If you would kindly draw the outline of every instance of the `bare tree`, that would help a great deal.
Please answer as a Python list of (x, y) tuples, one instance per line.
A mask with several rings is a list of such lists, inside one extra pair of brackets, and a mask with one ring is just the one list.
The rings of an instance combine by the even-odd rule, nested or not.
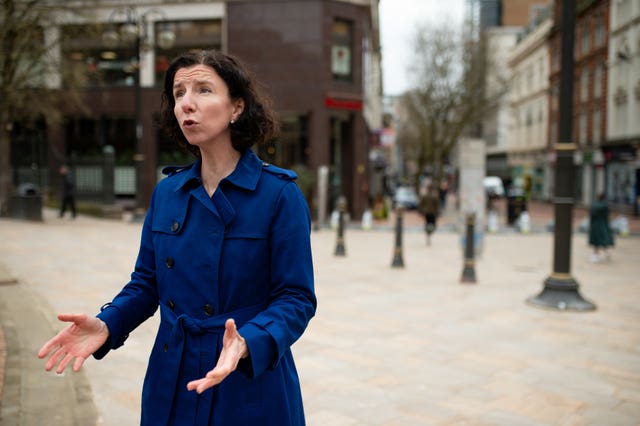
[(0, 7), (0, 201), (0, 217), (8, 213), (8, 201), (13, 190), (11, 176), (11, 134), (13, 126), (18, 123), (25, 127), (40, 120), (51, 122), (60, 119), (61, 102), (79, 102), (73, 90), (67, 90), (63, 99), (57, 91), (49, 90), (62, 71), (59, 56), (60, 36), (54, 31), (57, 26), (56, 17), (63, 13), (78, 14), (78, 2), (71, 7), (63, 1), (41, 0), (1, 0)]
[[(434, 181), (439, 181), (443, 174), (444, 161), (456, 144), (460, 137), (466, 134), (473, 134), (485, 108), (492, 101), (485, 96), (485, 80), (488, 63), (482, 39), (477, 41), (465, 36), (448, 25), (432, 26), (423, 25), (416, 28), (413, 46), (415, 54), (411, 72), (415, 80), (416, 86), (401, 97), (397, 140), (403, 152), (404, 157), (415, 161), (415, 173), (419, 175), (425, 170), (425, 166), (431, 166)], [(414, 176), (414, 183), (418, 182), (418, 176)]]

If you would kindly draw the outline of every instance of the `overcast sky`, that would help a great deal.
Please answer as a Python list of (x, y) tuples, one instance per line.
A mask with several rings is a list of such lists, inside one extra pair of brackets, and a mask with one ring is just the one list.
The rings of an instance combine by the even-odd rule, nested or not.
[(399, 95), (410, 87), (407, 71), (411, 58), (411, 41), (416, 25), (431, 22), (438, 23), (445, 21), (457, 25), (462, 23), (465, 11), (465, 0), (380, 0), (379, 11), (381, 34), (383, 74), (383, 86), (385, 95)]

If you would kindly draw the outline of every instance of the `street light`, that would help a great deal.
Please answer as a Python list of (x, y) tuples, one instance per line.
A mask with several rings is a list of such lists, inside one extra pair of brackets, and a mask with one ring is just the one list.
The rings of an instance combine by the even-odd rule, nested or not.
[(571, 275), (570, 271), (574, 181), (573, 158), (576, 147), (574, 143), (569, 142), (572, 138), (574, 58), (575, 0), (563, 0), (562, 5), (560, 90), (559, 109), (559, 127), (558, 131), (559, 141), (555, 146), (556, 154), (556, 160), (555, 199), (554, 252), (553, 273), (545, 280), (542, 292), (527, 299), (528, 304), (538, 307), (557, 310), (590, 311), (597, 309), (593, 303), (583, 298), (579, 291), (579, 284)]
[[(150, 38), (147, 30), (149, 20), (153, 15), (166, 22), (167, 17), (162, 10), (154, 8), (141, 12), (132, 7), (124, 7), (113, 10), (108, 20), (112, 26), (102, 34), (103, 45), (108, 48), (114, 48), (121, 44), (129, 45), (133, 44), (135, 57), (132, 66), (134, 81), (135, 113), (135, 128), (136, 142), (134, 159), (136, 174), (136, 200), (133, 218), (137, 220), (143, 219), (146, 208), (145, 204), (143, 186), (143, 168), (144, 154), (143, 145), (142, 102), (140, 78), (140, 72), (141, 52), (153, 49), (153, 42)], [(160, 48), (167, 49), (171, 48), (175, 41), (175, 34), (167, 24), (155, 36), (155, 42)], [(117, 32), (114, 25), (119, 22), (123, 22)]]

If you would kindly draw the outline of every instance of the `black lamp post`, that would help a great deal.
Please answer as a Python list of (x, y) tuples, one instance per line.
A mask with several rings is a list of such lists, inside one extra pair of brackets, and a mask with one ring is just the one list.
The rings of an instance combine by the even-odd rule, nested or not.
[[(150, 38), (147, 30), (149, 20), (153, 15), (166, 21), (167, 17), (162, 10), (154, 8), (139, 12), (136, 8), (128, 6), (116, 9), (110, 15), (109, 22), (113, 24), (122, 22), (118, 32), (113, 26), (102, 35), (103, 43), (107, 48), (116, 48), (121, 42), (125, 44), (133, 43), (134, 53), (134, 59), (132, 66), (134, 80), (135, 134), (136, 138), (134, 160), (136, 175), (136, 182), (135, 207), (133, 221), (143, 220), (146, 208), (144, 196), (143, 173), (144, 152), (143, 145), (142, 98), (140, 75), (141, 52), (151, 50), (154, 42)], [(167, 49), (173, 46), (175, 39), (175, 33), (166, 25), (155, 37), (155, 42), (159, 47)]]
[(555, 210), (553, 273), (544, 282), (544, 287), (541, 293), (528, 299), (527, 302), (538, 307), (561, 310), (590, 311), (596, 308), (594, 304), (584, 299), (579, 292), (579, 284), (570, 274), (572, 225), (574, 184), (574, 169), (573, 160), (576, 144), (571, 142), (572, 136), (574, 60), (573, 55), (574, 50), (575, 6), (575, 0), (562, 0), (562, 41), (559, 104), (559, 142), (555, 146), (556, 153), (554, 206)]

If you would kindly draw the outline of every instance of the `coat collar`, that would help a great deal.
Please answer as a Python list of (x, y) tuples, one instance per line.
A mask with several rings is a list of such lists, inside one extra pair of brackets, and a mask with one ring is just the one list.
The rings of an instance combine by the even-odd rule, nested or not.
[[(247, 149), (242, 154), (240, 159), (233, 172), (223, 180), (229, 182), (238, 187), (250, 190), (255, 190), (262, 171), (263, 163), (251, 149)], [(178, 179), (175, 186), (175, 192), (186, 186), (189, 182), (194, 181), (201, 182), (200, 169), (201, 171), (201, 157), (187, 169), (178, 175)]]

